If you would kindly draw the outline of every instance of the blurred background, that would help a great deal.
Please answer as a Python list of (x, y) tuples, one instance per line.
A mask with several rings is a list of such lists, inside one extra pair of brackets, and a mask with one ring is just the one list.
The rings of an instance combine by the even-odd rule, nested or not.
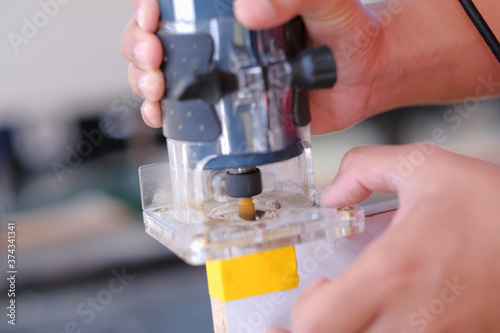
[[(139, 111), (142, 100), (128, 88), (127, 65), (120, 52), (120, 37), (131, 15), (131, 1), (117, 0), (25, 0), (21, 1), (3, 1), (0, 5), (0, 166), (0, 243), (3, 254), (6, 250), (6, 225), (9, 220), (17, 223), (17, 326), (7, 325), (4, 313), (0, 322), (0, 332), (53, 333), (78, 331), (100, 333), (148, 333), (152, 332), (193, 333), (212, 331), (211, 314), (204, 267), (188, 267), (145, 233), (142, 221), (137, 169), (141, 165), (166, 161), (167, 153), (161, 130), (150, 129), (143, 124)], [(471, 102), (448, 106), (418, 107), (392, 111), (368, 120), (345, 131), (314, 138), (313, 143), (318, 187), (323, 188), (333, 179), (343, 154), (357, 145), (396, 144), (430, 140), (437, 129), (447, 136), (442, 145), (457, 152), (500, 163), (500, 104), (498, 100)], [(0, 309), (7, 305), (6, 281), (1, 278)], [(0, 266), (5, 273), (6, 260), (2, 259)]]

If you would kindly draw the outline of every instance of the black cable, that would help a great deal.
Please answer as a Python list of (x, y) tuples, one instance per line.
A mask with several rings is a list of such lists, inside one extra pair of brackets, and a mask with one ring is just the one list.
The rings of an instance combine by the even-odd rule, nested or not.
[(497, 59), (500, 64), (500, 44), (498, 40), (480, 13), (477, 8), (471, 0), (458, 0), (471, 20), (487, 44)]

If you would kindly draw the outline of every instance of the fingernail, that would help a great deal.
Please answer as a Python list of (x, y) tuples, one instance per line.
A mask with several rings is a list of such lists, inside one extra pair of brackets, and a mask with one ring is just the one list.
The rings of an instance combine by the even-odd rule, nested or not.
[(266, 11), (267, 11), (266, 15), (273, 16), (274, 16), (275, 12), (275, 10), (270, 1), (268, 0), (259, 0), (261, 4), (265, 7), (266, 7)]
[(144, 10), (141, 8), (139, 8), (136, 12), (136, 21), (141, 28), (144, 29)]
[(138, 83), (138, 87), (140, 91), (145, 99), (148, 99), (148, 89), (149, 79), (147, 74), (143, 74), (139, 79)]
[[(259, 19), (271, 19), (276, 15), (276, 11), (272, 4), (269, 0), (236, 0), (234, 5), (236, 12), (240, 13), (240, 16), (244, 16), (248, 19), (247, 15), (249, 12), (251, 16), (255, 16), (256, 11), (252, 8), (259, 8), (258, 13)], [(255, 18), (249, 18), (253, 21)]]
[(146, 62), (146, 44), (144, 43), (138, 43), (134, 48), (134, 55), (139, 62), (143, 64), (147, 63)]
[(143, 103), (141, 110), (142, 115), (150, 122), (152, 121), (152, 117), (150, 109), (148, 106), (148, 103), (144, 102), (146, 103)]
[(141, 109), (141, 113), (143, 117), (143, 118), (147, 125), (153, 128), (161, 128), (162, 124), (161, 115), (157, 114), (158, 110), (154, 108), (153, 104), (150, 103), (152, 102), (145, 101)]

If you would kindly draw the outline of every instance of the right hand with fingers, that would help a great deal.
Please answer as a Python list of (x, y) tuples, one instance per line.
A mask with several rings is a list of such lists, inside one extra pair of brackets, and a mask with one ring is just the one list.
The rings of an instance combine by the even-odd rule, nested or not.
[[(377, 23), (370, 16), (366, 8), (357, 1), (349, 0), (325, 0), (307, 1), (303, 0), (283, 1), (272, 1), (272, 6), (262, 1), (235, 0), (234, 7), (236, 18), (244, 25), (251, 29), (264, 29), (280, 25), (298, 15), (302, 15), (310, 35), (309, 45), (313, 46), (326, 44), (334, 50), (339, 70), (339, 78), (334, 90), (311, 92), (311, 106), (313, 114), (312, 129), (316, 134), (345, 128), (371, 115), (366, 111), (371, 108), (369, 104), (371, 87), (376, 80), (374, 74), (378, 64), (377, 54), (381, 46), (381, 41), (378, 37), (356, 56), (346, 59), (338, 48), (341, 42), (352, 38), (353, 32), (361, 26)], [(122, 53), (131, 62), (129, 70), (129, 79), (132, 89), (146, 100), (141, 110), (144, 120), (150, 127), (161, 127), (161, 111), (159, 102), (164, 92), (165, 82), (160, 66), (163, 58), (161, 43), (155, 34), (158, 24), (160, 13), (158, 0), (134, 0), (134, 17), (130, 20), (122, 39)]]
[[(372, 93), (379, 77), (379, 73), (385, 73), (383, 60), (379, 55), (385, 48), (383, 33), (374, 34), (360, 47), (354, 45), (354, 41), (358, 32), (364, 30), (368, 27), (373, 26), (380, 31), (381, 28), (368, 9), (357, 0), (235, 0), (234, 7), (236, 18), (244, 25), (253, 30), (265, 29), (280, 25), (300, 14), (303, 19), (308, 32), (308, 46), (326, 45), (332, 49), (337, 65), (337, 82), (333, 89), (326, 90), (310, 91), (310, 98), (312, 120), (311, 127), (313, 134), (320, 134), (344, 129), (378, 112), (382, 111), (378, 106), (372, 105), (373, 98)], [(355, 52), (346, 52), (346, 46)]]
[[(278, 26), (299, 15), (303, 18), (308, 32), (308, 42), (310, 46), (327, 45), (333, 50), (337, 64), (337, 83), (333, 89), (310, 92), (312, 118), (311, 129), (313, 134), (320, 134), (343, 129), (380, 112), (403, 106), (422, 104), (431, 104), (461, 100), (469, 96), (494, 95), (500, 93), (497, 85), (494, 90), (482, 89), (478, 95), (478, 77), (486, 77), (495, 84), (500, 80), (500, 67), (457, 1), (419, 0), (384, 1), (366, 6), (358, 0), (234, 0), (233, 4), (235, 17), (242, 25), (253, 30), (265, 29)], [(146, 100), (141, 110), (145, 122), (152, 127), (161, 127), (161, 110), (159, 102), (164, 92), (165, 80), (160, 68), (163, 57), (161, 44), (155, 33), (158, 27), (160, 12), (158, 0), (133, 0), (134, 18), (129, 22), (122, 39), (122, 52), (130, 62), (129, 79), (132, 89)], [(498, 12), (498, 2), (483, 0), (481, 4), (486, 11)], [(500, 20), (491, 20), (495, 29), (500, 29)]]
[(164, 93), (165, 85), (165, 81), (164, 76), (160, 68), (163, 58), (163, 50), (159, 38), (155, 35), (159, 22), (160, 12), (159, 5), (157, 0), (133, 0), (134, 16), (129, 22), (125, 30), (121, 43), (122, 52), (126, 59), (130, 61), (128, 77), (130, 85), (134, 92), (145, 99), (141, 109), (142, 116), (146, 124), (154, 128), (158, 128), (162, 126), (160, 101)]

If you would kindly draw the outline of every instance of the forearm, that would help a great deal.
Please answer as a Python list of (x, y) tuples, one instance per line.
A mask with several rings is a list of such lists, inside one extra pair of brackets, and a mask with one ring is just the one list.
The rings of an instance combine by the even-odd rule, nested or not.
[[(379, 3), (370, 7), (376, 12), (384, 11), (391, 13), (388, 20), (386, 15), (385, 27), (381, 30), (384, 46), (380, 48), (379, 60), (385, 72), (376, 83), (370, 99), (374, 110), (381, 111), (397, 107), (410, 105), (443, 103), (466, 99), (500, 94), (500, 65), (466, 14), (457, 0), (400, 0), (402, 10), (393, 14), (388, 10), (389, 2)], [(500, 36), (500, 2), (493, 0), (475, 0), (476, 5), (495, 34)]]

